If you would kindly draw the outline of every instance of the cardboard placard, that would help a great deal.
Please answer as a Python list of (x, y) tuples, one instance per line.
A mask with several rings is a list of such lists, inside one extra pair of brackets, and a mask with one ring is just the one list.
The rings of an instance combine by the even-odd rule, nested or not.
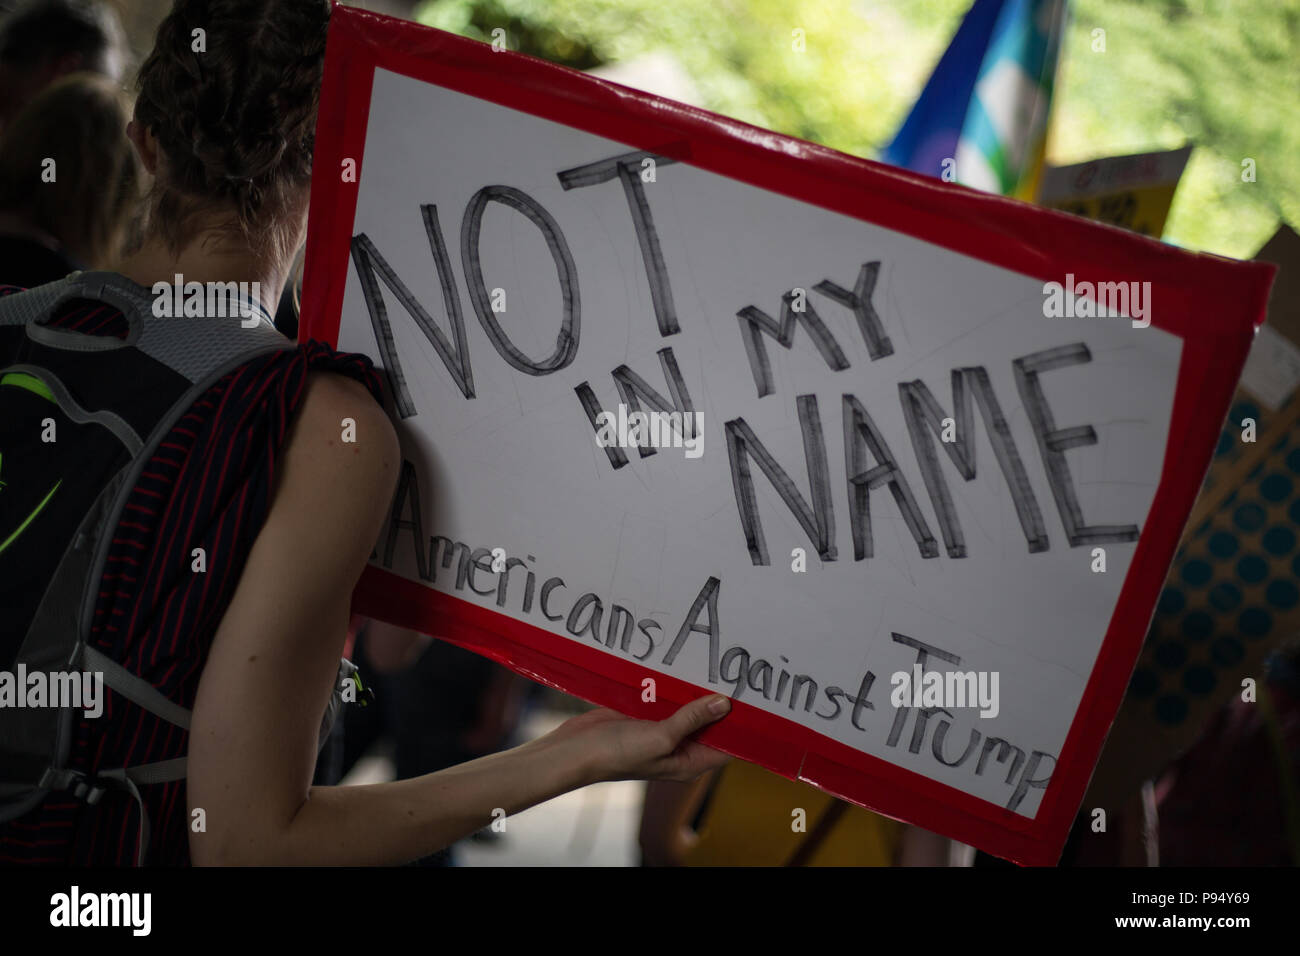
[(1129, 229), (1142, 235), (1158, 238), (1162, 235), (1176, 189), (1191, 152), (1191, 145), (1177, 150), (1101, 158), (1069, 166), (1048, 166), (1044, 168), (1037, 196), (1040, 205)]
[[(1269, 268), (1185, 253), (1105, 227), (891, 169), (437, 31), (339, 6), (331, 24), (315, 162), (304, 296), (304, 334), (372, 355), (386, 371), (405, 460), (391, 518), (355, 596), (356, 610), (458, 642), (534, 678), (637, 717), (657, 718), (710, 689), (733, 696), (734, 712), (702, 736), (707, 743), (855, 802), (1025, 863), (1055, 862), (1114, 714), (1267, 296)], [(1099, 281), (1133, 293), (1126, 312), (1093, 308)], [(659, 447), (637, 446), (635, 412), (653, 413)], [(925, 690), (938, 679), (947, 695), (939, 709)]]

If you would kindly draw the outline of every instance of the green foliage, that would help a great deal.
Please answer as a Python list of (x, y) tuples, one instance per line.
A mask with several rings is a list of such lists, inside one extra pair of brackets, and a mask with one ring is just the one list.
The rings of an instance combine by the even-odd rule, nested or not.
[[(1166, 238), (1189, 247), (1236, 257), (1251, 256), (1274, 231), (1279, 218), (1300, 227), (1300, 2), (1286, 0), (1077, 0), (1063, 55), (1061, 89), (1053, 124), (1053, 155), (1058, 161), (1072, 162), (1096, 156), (1174, 147), (1189, 141), (1196, 145), (1166, 226)], [(1091, 52), (1091, 30), (1106, 29), (1106, 52)], [(1242, 159), (1256, 160), (1256, 183), (1242, 182)]]
[[(1300, 223), (1300, 0), (1073, 0), (1051, 131), (1049, 159), (1061, 163), (1196, 143), (1171, 213), (1165, 237), (1183, 246), (1238, 257), (1250, 257), (1272, 232), (1279, 218)], [(510, 0), (429, 0), (418, 11), (422, 22), (489, 42), (494, 28), (505, 29), (508, 47), (584, 70), (654, 51), (671, 53), (689, 75), (704, 105), (713, 111), (858, 155), (873, 156), (893, 136), (970, 4), (968, 0)], [(1256, 183), (1241, 182), (1243, 158), (1256, 160)], [(1106, 52), (1094, 52), (1093, 29), (1105, 29)], [(805, 50), (794, 50), (794, 30), (803, 30)]]

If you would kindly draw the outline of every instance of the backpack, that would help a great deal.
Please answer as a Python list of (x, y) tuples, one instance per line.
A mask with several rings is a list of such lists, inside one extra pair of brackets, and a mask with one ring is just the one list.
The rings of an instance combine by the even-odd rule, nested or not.
[[(0, 299), (0, 823), (35, 809), (52, 791), (66, 791), (94, 805), (109, 786), (127, 790), (140, 809), (137, 866), (144, 863), (149, 844), (149, 822), (138, 786), (183, 779), (185, 757), (99, 772), (92, 778), (67, 766), (73, 729), (95, 675), (102, 675), (102, 684), (168, 722), (187, 730), (191, 713), (87, 643), (109, 546), (128, 497), (159, 444), (187, 411), (221, 377), (254, 357), (294, 346), (276, 332), (266, 312), (251, 329), (239, 318), (155, 317), (153, 292), (116, 273), (80, 272), (56, 282)], [(100, 301), (121, 310), (130, 328), (127, 338), (88, 335), (41, 324), (74, 298)], [(339, 709), (338, 683), (325, 720), (331, 724)], [(356, 669), (344, 660), (339, 678), (351, 678)]]

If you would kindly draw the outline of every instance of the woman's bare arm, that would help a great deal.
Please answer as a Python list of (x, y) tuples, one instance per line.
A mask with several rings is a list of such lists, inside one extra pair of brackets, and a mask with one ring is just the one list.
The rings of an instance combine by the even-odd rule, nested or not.
[[(205, 810), (206, 831), (189, 835), (195, 864), (388, 864), (418, 859), (486, 825), (498, 807), (509, 814), (598, 779), (648, 776), (688, 779), (726, 759), (722, 755), (685, 738), (719, 716), (707, 707), (719, 698), (702, 698), (661, 722), (636, 721), (605, 711), (593, 711), (522, 747), (414, 779), (364, 787), (311, 788), (319, 726), (331, 690), (347, 626), (351, 593), (379, 533), (401, 461), (392, 424), (359, 384), (335, 375), (311, 376), (307, 395), (291, 434), (267, 520), (254, 545), (232, 601), (218, 629), (198, 688), (189, 743), (188, 805)], [(343, 418), (355, 420), (356, 443), (342, 442)]]

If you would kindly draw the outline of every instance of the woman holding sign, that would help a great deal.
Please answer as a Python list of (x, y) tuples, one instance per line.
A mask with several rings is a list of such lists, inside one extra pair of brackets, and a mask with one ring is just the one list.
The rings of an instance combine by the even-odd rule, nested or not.
[[(154, 181), (142, 241), (110, 272), (0, 298), (0, 335), (36, 313), (44, 331), (0, 338), (0, 368), (24, 362), (35, 382), (0, 390), (0, 402), (28, 402), (47, 421), (69, 394), (95, 394), (97, 408), (122, 408), (109, 422), (129, 451), (117, 519), (102, 538), (103, 561), (90, 572), (82, 667), (112, 688), (98, 709), (75, 710), (67, 752), (53, 754), (28, 803), (0, 803), (0, 863), (394, 864), (420, 858), (500, 818), (590, 782), (626, 778), (690, 779), (726, 759), (690, 737), (730, 709), (724, 696), (698, 699), (661, 722), (632, 720), (609, 710), (594, 710), (521, 747), (421, 777), (367, 787), (311, 787), (323, 715), (358, 685), (339, 665), (352, 591), (383, 524), (401, 461), (396, 435), (380, 404), (382, 388), (368, 360), (309, 341), (291, 349), (268, 326), (305, 229), (317, 104), (330, 6), (325, 0), (177, 0), (141, 70), (130, 138)], [(79, 503), (72, 491), (49, 497), (7, 541), (0, 560), (51, 579), (85, 543), (75, 535), (100, 488)], [(71, 644), (79, 635), (52, 633), (44, 602), (4, 628), (5, 665), (26, 634)], [(64, 423), (62, 490), (95, 462), (75, 460), (85, 416)], [(4, 433), (6, 496), (24, 474), (9, 452), (28, 438), (21, 417), (0, 414)], [(40, 363), (57, 364), (66, 350), (83, 357), (65, 373), (94, 364), (94, 378), (52, 390)], [(33, 579), (27, 591), (39, 595), (55, 590)], [(179, 328), (202, 330), (178, 342)]]

